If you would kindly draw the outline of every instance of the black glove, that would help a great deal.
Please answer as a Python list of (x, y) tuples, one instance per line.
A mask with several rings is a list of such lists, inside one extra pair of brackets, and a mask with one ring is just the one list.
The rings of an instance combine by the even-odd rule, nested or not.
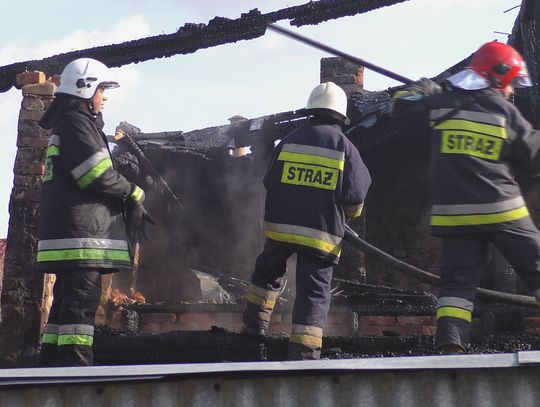
[(428, 96), (436, 94), (441, 92), (442, 90), (441, 86), (435, 82), (427, 78), (424, 77), (408, 86), (409, 89), (416, 91), (424, 96)]
[(127, 231), (129, 239), (132, 244), (138, 243), (142, 243), (149, 240), (146, 230), (146, 223), (148, 222), (156, 226), (156, 222), (150, 214), (146, 210), (142, 204), (131, 207), (127, 209)]

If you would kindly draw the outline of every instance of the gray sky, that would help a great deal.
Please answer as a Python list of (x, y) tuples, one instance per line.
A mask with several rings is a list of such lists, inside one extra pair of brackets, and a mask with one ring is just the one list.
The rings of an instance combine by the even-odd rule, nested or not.
[[(310, 91), (319, 81), (319, 58), (330, 56), (267, 30), (266, 35), (258, 39), (201, 50), (195, 53), (130, 65), (113, 71), (122, 84), (120, 88), (111, 92), (104, 113), (107, 134), (111, 134), (118, 122), (127, 121), (147, 132), (178, 130), (186, 131), (227, 123), (227, 118), (239, 114), (250, 118), (303, 107)], [(300, 28), (291, 27), (284, 21), (279, 24), (319, 41), (411, 78), (435, 75), (471, 54), (483, 43), (496, 39), (505, 42), (507, 37), (494, 31), (510, 33), (519, 9), (503, 12), (520, 4), (520, 0), (410, 0), (403, 3), (364, 14)], [(1, 25), (0, 66), (31, 59), (38, 59), (68, 51), (121, 42), (152, 35), (173, 33), (186, 23), (207, 23), (215, 16), (238, 18), (241, 13), (256, 8), (263, 12), (306, 3), (298, 0), (231, 0), (225, 1), (195, 0), (96, 0), (89, 2), (58, 0), (54, 2), (3, 0), (5, 14)], [(0, 163), (4, 176), (0, 180), (0, 237), (7, 237), (9, 196), (12, 188), (18, 113), (22, 98), (19, 89), (0, 94), (0, 133), (2, 140)], [(381, 90), (399, 83), (366, 70), (365, 87), (370, 90)]]

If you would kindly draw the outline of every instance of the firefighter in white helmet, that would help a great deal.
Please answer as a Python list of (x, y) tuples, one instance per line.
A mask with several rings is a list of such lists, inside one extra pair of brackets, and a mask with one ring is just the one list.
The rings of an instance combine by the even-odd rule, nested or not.
[(266, 241), (263, 251), (257, 258), (249, 289), (246, 308), (243, 315), (244, 333), (250, 335), (264, 335), (268, 330), (271, 315), (283, 284), (287, 258), (297, 252), (296, 295), (292, 318), (293, 325), (288, 347), (287, 359), (319, 359), (321, 351), (323, 332), (331, 298), (330, 285), (334, 266), (339, 260), (346, 219), (360, 216), (371, 179), (358, 151), (341, 131), (341, 126), (349, 122), (346, 115), (347, 99), (343, 90), (331, 81), (316, 86), (310, 94), (305, 110), (310, 116), (308, 122), (285, 137), (276, 148), (264, 178), (264, 185), (267, 191), (264, 217)]
[(519, 52), (509, 45), (494, 41), (485, 44), (474, 54), (468, 67), (447, 79), (443, 88), (426, 78), (408, 85), (393, 96), (391, 115), (396, 125), (401, 129), (424, 135), (431, 146), (431, 171), (433, 198), (431, 222), (432, 234), (442, 238), (441, 278), (437, 308), (437, 325), (436, 346), (445, 354), (463, 353), (467, 347), (477, 286), (487, 263), (488, 243), (492, 243), (509, 262), (540, 301), (540, 234), (532, 220), (515, 175), (516, 165), (536, 173), (540, 168), (540, 135), (507, 98), (515, 87), (532, 86), (525, 62)]
[(37, 266), (39, 271), (55, 274), (54, 299), (42, 339), (40, 364), (44, 366), (72, 366), (93, 364), (93, 342), (95, 314), (101, 297), (101, 274), (132, 269), (131, 245), (145, 239), (145, 223), (151, 219), (143, 207), (144, 191), (118, 173), (113, 165), (106, 137), (103, 131), (102, 111), (107, 98), (105, 92), (119, 86), (111, 77), (109, 69), (101, 62), (87, 57), (71, 61), (62, 72), (60, 85), (55, 94), (55, 99), (39, 123), (43, 128), (52, 129), (47, 154), (40, 212)]

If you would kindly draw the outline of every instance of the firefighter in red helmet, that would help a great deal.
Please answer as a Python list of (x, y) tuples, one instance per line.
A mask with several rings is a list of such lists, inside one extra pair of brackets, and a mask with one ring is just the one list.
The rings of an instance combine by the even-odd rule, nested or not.
[(393, 94), (390, 112), (393, 121), (400, 130), (430, 135), (431, 153), (431, 171), (433, 202), (431, 218), (432, 234), (442, 238), (441, 278), (437, 308), (437, 327), (436, 344), (441, 353), (452, 354), (464, 352), (467, 345), (476, 290), (482, 273), (486, 267), (488, 243), (493, 243), (540, 301), (540, 234), (530, 216), (515, 176), (514, 162), (531, 171), (540, 170), (540, 135), (507, 98), (513, 92), (513, 88), (533, 85), (521, 54), (509, 45), (497, 42), (489, 42), (478, 49), (467, 68), (448, 78), (442, 87), (424, 77)]

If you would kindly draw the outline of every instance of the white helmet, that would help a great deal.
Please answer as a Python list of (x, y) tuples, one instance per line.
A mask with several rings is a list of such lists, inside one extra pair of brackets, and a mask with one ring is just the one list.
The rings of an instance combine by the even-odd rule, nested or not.
[(71, 95), (85, 99), (91, 99), (95, 94), (97, 87), (116, 88), (120, 85), (115, 81), (111, 80), (111, 76), (106, 65), (94, 59), (88, 58), (80, 58), (69, 63), (64, 69), (61, 75), (60, 84), (56, 92)]
[(350, 122), (346, 115), (347, 107), (347, 97), (342, 88), (332, 82), (324, 82), (315, 87), (309, 96), (305, 111), (315, 113), (319, 113), (328, 115), (337, 119), (348, 125)]

